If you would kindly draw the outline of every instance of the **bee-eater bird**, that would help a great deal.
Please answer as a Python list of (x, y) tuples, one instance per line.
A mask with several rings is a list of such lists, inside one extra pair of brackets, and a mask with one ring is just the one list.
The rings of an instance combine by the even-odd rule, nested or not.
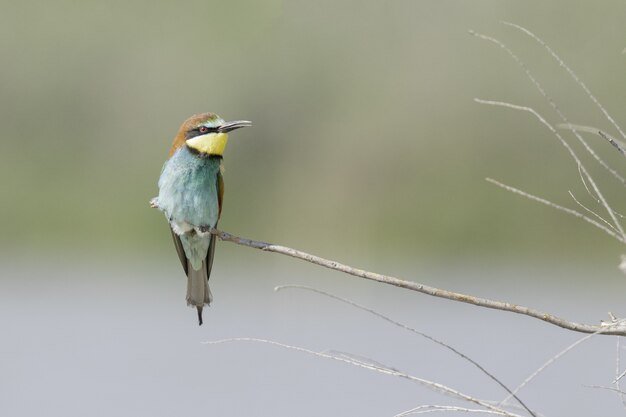
[(213, 301), (208, 282), (212, 267), (217, 236), (210, 231), (216, 227), (221, 214), (224, 189), (223, 172), (223, 154), (228, 138), (228, 132), (243, 127), (251, 126), (251, 122), (242, 120), (227, 122), (214, 113), (202, 113), (191, 117), (182, 124), (174, 140), (169, 153), (169, 159), (165, 162), (158, 182), (159, 192), (156, 205), (167, 217), (177, 253), (188, 279), (186, 300), (188, 305), (196, 307), (200, 326), (203, 322), (202, 315), (203, 307)]

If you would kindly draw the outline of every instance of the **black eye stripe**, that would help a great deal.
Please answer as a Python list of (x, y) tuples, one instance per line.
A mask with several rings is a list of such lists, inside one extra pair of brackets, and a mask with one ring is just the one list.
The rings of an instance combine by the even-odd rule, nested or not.
[[(204, 126), (201, 126), (190, 130), (186, 132), (185, 137), (186, 140), (190, 139), (194, 137), (210, 133), (213, 133), (218, 132), (218, 128), (216, 127), (213, 128)], [(208, 128), (207, 129), (207, 130), (203, 132), (199, 131), (201, 130), (199, 129), (204, 127)]]

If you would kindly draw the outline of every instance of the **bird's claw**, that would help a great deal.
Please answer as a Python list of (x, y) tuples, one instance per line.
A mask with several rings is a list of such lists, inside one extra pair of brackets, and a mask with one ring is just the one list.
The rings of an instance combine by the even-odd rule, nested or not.
[(149, 202), (151, 208), (159, 208), (159, 206), (158, 197), (153, 197)]
[(206, 225), (204, 226), (199, 226), (198, 229), (201, 233), (208, 233), (208, 234), (212, 233), (215, 229), (216, 228)]

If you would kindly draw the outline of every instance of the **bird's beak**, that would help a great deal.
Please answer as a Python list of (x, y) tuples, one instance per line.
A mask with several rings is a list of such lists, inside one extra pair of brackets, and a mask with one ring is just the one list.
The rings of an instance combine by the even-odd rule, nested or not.
[(226, 122), (220, 126), (218, 127), (218, 131), (221, 132), (226, 133), (231, 131), (237, 129), (244, 127), (248, 127), (252, 125), (252, 122), (244, 120), (237, 120), (239, 121), (234, 121)]

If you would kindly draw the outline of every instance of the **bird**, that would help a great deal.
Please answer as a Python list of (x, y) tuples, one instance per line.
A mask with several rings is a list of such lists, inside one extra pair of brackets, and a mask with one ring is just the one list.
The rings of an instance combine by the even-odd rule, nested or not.
[(151, 203), (164, 213), (168, 221), (175, 248), (187, 278), (187, 291), (186, 300), (188, 305), (196, 308), (199, 326), (203, 324), (203, 306), (211, 304), (212, 296), (208, 282), (211, 273), (216, 245), (216, 236), (212, 231), (216, 228), (221, 215), (224, 191), (223, 167), (223, 155), (228, 139), (228, 133), (239, 128), (251, 126), (251, 122), (246, 120), (226, 121), (216, 114), (207, 112), (191, 116), (183, 122), (173, 141), (168, 157), (163, 166), (158, 182), (159, 195)]

